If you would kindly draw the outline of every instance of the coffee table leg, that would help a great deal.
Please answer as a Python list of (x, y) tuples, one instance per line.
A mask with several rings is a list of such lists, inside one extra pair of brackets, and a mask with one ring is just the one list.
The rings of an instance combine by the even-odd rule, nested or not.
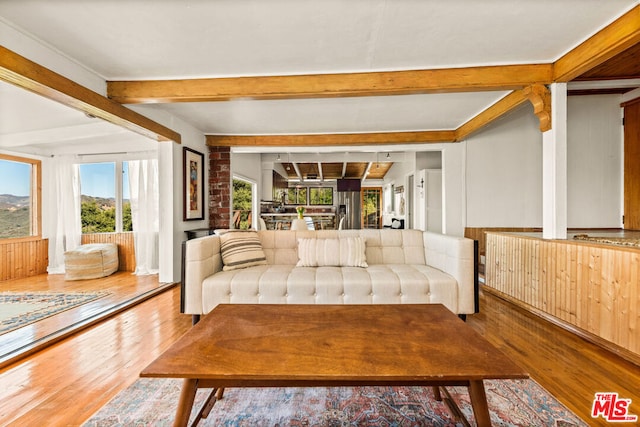
[(195, 399), (198, 381), (197, 379), (185, 379), (181, 391), (178, 407), (176, 413), (176, 417), (174, 421), (174, 427), (184, 427), (188, 425), (189, 418)]
[(436, 401), (442, 401), (442, 397), (440, 391), (440, 387), (438, 386), (434, 386), (433, 385), (432, 390), (434, 394), (434, 397)]
[(475, 381), (470, 381), (469, 388), (469, 392), (476, 422), (478, 427), (491, 426), (490, 416), (484, 387), (482, 379)]

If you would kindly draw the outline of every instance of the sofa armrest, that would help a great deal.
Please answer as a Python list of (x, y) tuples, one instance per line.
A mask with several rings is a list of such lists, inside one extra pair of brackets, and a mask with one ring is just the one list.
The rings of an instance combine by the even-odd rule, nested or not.
[(181, 313), (203, 315), (202, 287), (203, 281), (208, 277), (222, 270), (222, 260), (220, 250), (220, 236), (212, 235), (207, 236), (185, 241), (183, 245), (182, 283), (181, 290)]
[(426, 264), (439, 269), (449, 274), (455, 278), (458, 283), (460, 294), (458, 298), (459, 304), (457, 312), (463, 314), (471, 314), (476, 312), (476, 294), (475, 269), (475, 257), (474, 240), (462, 237), (453, 236), (429, 232), (424, 232), (424, 241)]

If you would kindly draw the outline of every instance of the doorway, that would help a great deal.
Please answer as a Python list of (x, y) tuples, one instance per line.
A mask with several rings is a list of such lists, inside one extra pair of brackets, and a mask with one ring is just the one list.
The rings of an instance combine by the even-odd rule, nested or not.
[(257, 218), (256, 214), (257, 210), (256, 203), (256, 184), (250, 180), (241, 177), (233, 176), (232, 203), (232, 213), (231, 228), (246, 230), (256, 227)]
[(375, 187), (373, 188), (362, 188), (361, 193), (361, 223), (363, 229), (377, 229), (382, 228), (382, 187)]
[(640, 168), (637, 160), (640, 156), (640, 100), (636, 100), (624, 105), (624, 214), (623, 227), (627, 230), (640, 230)]

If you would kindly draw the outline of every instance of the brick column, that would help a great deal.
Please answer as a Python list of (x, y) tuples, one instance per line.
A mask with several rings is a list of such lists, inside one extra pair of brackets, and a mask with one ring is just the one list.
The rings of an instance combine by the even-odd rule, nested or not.
[(230, 147), (221, 147), (209, 146), (209, 229), (223, 229), (230, 228), (231, 196), (231, 179), (230, 156)]

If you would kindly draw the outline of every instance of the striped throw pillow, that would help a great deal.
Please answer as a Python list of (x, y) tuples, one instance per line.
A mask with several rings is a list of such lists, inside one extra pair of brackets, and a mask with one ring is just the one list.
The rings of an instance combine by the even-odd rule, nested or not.
[(236, 231), (224, 233), (220, 235), (221, 251), (224, 272), (258, 265), (266, 265), (267, 263), (260, 239), (255, 231)]
[(352, 267), (369, 267), (366, 261), (365, 248), (365, 240), (360, 237), (348, 237), (339, 239), (326, 239), (304, 238), (298, 239), (298, 254), (299, 260), (296, 266), (303, 267), (331, 266)]

